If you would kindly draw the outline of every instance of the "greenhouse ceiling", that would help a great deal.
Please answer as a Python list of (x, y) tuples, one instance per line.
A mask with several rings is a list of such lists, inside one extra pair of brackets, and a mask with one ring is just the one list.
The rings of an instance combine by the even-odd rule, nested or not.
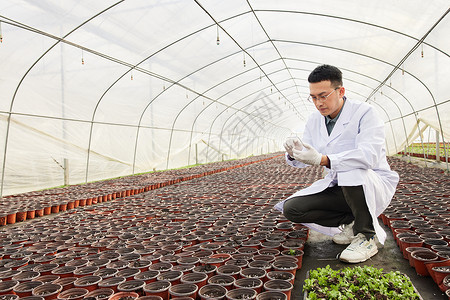
[(307, 76), (317, 65), (326, 63), (339, 67), (343, 72), (347, 97), (373, 104), (386, 124), (386, 145), (390, 154), (394, 154), (416, 139), (426, 140), (422, 133), (431, 127), (445, 143), (450, 137), (450, 21), (448, 0), (310, 1), (229, 0), (225, 1), (77, 0), (1, 0), (0, 5), (0, 120), (1, 196), (67, 184), (74, 184), (138, 173), (279, 151), (285, 138), (293, 132), (301, 135), (304, 123), (315, 108), (307, 99), (309, 92)]

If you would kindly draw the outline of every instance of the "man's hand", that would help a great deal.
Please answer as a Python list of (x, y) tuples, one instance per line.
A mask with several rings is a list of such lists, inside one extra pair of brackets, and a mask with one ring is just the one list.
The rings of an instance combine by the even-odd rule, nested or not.
[(303, 145), (305, 150), (302, 151), (294, 148), (292, 151), (293, 152), (293, 156), (292, 156), (295, 160), (311, 165), (319, 165), (321, 164), (322, 156), (319, 152), (310, 145), (305, 143)]
[(293, 150), (296, 149), (300, 151), (303, 149), (302, 143), (300, 141), (297, 137), (290, 137), (285, 141), (284, 146), (287, 152), (290, 157), (294, 158)]

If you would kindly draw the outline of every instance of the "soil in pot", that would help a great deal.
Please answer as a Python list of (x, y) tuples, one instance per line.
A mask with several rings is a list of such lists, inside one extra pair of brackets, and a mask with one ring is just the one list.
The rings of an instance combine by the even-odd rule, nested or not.
[(293, 288), (293, 287), (292, 283), (289, 282), (284, 280), (270, 280), (264, 283), (264, 289), (267, 291), (277, 291), (285, 293), (288, 299), (290, 299), (291, 291)]
[(40, 296), (45, 298), (46, 300), (55, 299), (59, 293), (62, 289), (62, 286), (58, 284), (50, 283), (44, 283), (44, 284), (37, 287), (32, 290), (32, 295), (35, 296)]
[(139, 296), (137, 293), (133, 292), (119, 292), (110, 296), (108, 300), (133, 300), (138, 298)]
[(156, 282), (152, 282), (145, 285), (144, 288), (145, 295), (155, 295), (160, 296), (165, 300), (169, 299), (169, 289), (171, 285), (172, 284), (168, 281), (154, 281)]
[(171, 298), (187, 297), (191, 297), (196, 300), (196, 295), (198, 290), (198, 286), (196, 284), (190, 283), (181, 283), (183, 284), (172, 285), (169, 289), (169, 294)]
[(226, 296), (227, 299), (230, 300), (248, 300), (255, 299), (257, 294), (255, 290), (247, 288), (236, 288), (238, 289), (234, 289), (227, 291)]
[(90, 292), (85, 296), (84, 300), (105, 300), (107, 299), (114, 294), (114, 290), (109, 288), (101, 288)]
[(225, 296), (228, 290), (224, 287), (220, 285), (214, 284), (208, 284), (199, 289), (198, 294), (200, 298), (204, 300), (213, 299), (223, 299)]
[(228, 275), (215, 275), (211, 277), (210, 277), (207, 282), (209, 284), (213, 284), (220, 285), (224, 287), (228, 290), (231, 290), (233, 287), (234, 283), (236, 279), (232, 276)]
[(70, 299), (81, 299), (90, 292), (86, 289), (82, 288), (72, 288), (64, 291), (59, 294), (58, 299), (65, 299), (69, 300)]
[(288, 300), (288, 299), (285, 293), (277, 291), (266, 291), (257, 295), (256, 300)]

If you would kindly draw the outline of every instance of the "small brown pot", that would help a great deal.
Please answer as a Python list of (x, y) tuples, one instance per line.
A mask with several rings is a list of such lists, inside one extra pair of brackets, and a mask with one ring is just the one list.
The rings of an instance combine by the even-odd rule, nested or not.
[(271, 300), (275, 299), (280, 300), (288, 300), (288, 299), (285, 293), (278, 291), (266, 291), (261, 293), (256, 296), (256, 300)]
[(224, 287), (220, 285), (214, 284), (208, 284), (199, 289), (198, 294), (198, 295), (202, 300), (206, 300), (215, 299), (219, 300), (224, 298), (228, 290)]
[(114, 290), (113, 290), (109, 288), (100, 288), (102, 289), (97, 289), (88, 293), (85, 297), (85, 299), (88, 298), (94, 298), (97, 300), (105, 300), (107, 299), (114, 294)]
[(274, 291), (283, 292), (287, 297), (287, 299), (290, 299), (292, 288), (293, 290), (293, 286), (290, 282), (283, 280), (270, 280), (264, 283), (264, 287), (265, 291)]
[(144, 287), (144, 291), (147, 296), (152, 295), (160, 296), (161, 297), (165, 300), (169, 300), (169, 289), (171, 285), (172, 284), (168, 281), (156, 281), (145, 285)]
[(38, 281), (25, 281), (27, 282), (23, 282), (14, 287), (14, 293), (20, 297), (22, 298), (23, 297), (32, 296), (32, 290), (37, 287), (43, 284), (42, 282)]
[(57, 299), (58, 295), (62, 289), (62, 286), (58, 284), (50, 283), (44, 283), (44, 284), (37, 287), (32, 290), (32, 295), (35, 296), (39, 296), (43, 297), (47, 300)]
[(71, 288), (64, 291), (59, 294), (58, 299), (67, 299), (74, 300), (83, 299), (89, 292), (87, 289), (83, 288)]
[(175, 298), (186, 297), (190, 297), (194, 299), (196, 299), (198, 288), (199, 287), (195, 284), (191, 283), (181, 283), (183, 284), (172, 285), (169, 289), (169, 294), (171, 299)]
[(244, 299), (248, 300), (255, 299), (257, 294), (255, 290), (247, 288), (236, 288), (238, 289), (234, 289), (227, 291), (226, 296), (227, 299), (230, 300), (239, 300)]
[(137, 293), (133, 292), (119, 292), (112, 295), (107, 299), (110, 300), (120, 300), (122, 298), (127, 299), (132, 298), (136, 299), (140, 296)]
[(233, 276), (227, 275), (215, 275), (211, 277), (210, 277), (207, 282), (209, 284), (216, 285), (220, 285), (227, 289), (227, 290), (231, 290), (233, 288), (235, 280), (236, 280)]

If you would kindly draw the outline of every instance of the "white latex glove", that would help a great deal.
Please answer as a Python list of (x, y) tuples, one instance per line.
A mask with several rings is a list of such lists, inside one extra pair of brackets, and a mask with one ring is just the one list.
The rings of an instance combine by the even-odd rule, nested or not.
[(322, 154), (321, 154), (314, 148), (310, 145), (303, 142), (304, 150), (302, 151), (295, 149), (293, 149), (293, 156), (292, 156), (295, 160), (311, 165), (320, 165), (320, 163), (322, 158)]
[(297, 149), (297, 150), (301, 151), (303, 148), (302, 144), (298, 137), (289, 137), (285, 142), (284, 144), (283, 144), (289, 156), (293, 158), (293, 149)]

